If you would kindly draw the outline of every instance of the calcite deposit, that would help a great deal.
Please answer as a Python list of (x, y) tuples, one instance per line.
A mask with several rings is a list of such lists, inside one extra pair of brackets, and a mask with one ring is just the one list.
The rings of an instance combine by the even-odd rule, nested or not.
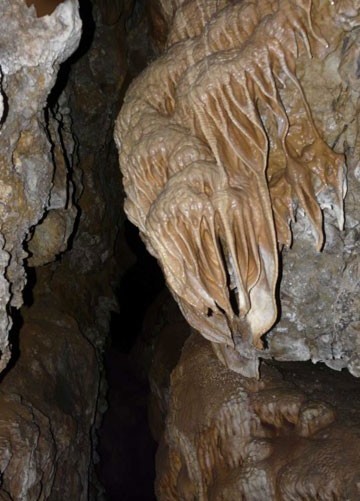
[(138, 226), (147, 248), (160, 262), (170, 289), (189, 323), (211, 342), (219, 358), (229, 367), (247, 376), (258, 376), (258, 357), (286, 360), (320, 360), (337, 369), (348, 367), (353, 374), (360, 375), (359, 342), (359, 254), (358, 243), (359, 209), (355, 201), (359, 195), (358, 166), (358, 105), (359, 89), (357, 71), (360, 17), (358, 1), (288, 0), (226, 1), (164, 1), (157, 2), (158, 15), (168, 32), (165, 51), (130, 87), (116, 125), (115, 136), (119, 150), (126, 194), (125, 210), (131, 221)]
[[(68, 0), (59, 5), (52, 15), (38, 18), (34, 7), (28, 8), (24, 0), (3, 0), (0, 5), (1, 33), (0, 61), (1, 87), (0, 176), (0, 216), (1, 268), (0, 347), (1, 353), (0, 370), (6, 368), (10, 355), (8, 335), (12, 323), (8, 313), (11, 306), (18, 308), (23, 304), (22, 294), (26, 281), (24, 262), (29, 255), (26, 244), (31, 238), (37, 225), (45, 220), (49, 212), (59, 208), (73, 214), (68, 172), (58, 174), (56, 159), (62, 155), (55, 155), (51, 135), (50, 117), (44, 113), (50, 91), (55, 83), (60, 64), (70, 56), (78, 46), (81, 34), (81, 25), (77, 2)], [(54, 258), (64, 249), (63, 236), (54, 237), (61, 245), (52, 245), (45, 258), (45, 262)], [(39, 246), (33, 245), (32, 250), (34, 262), (41, 262), (41, 257), (35, 255)], [(64, 233), (68, 236), (71, 231), (68, 224)], [(66, 214), (65, 219), (72, 226)], [(44, 245), (39, 253), (44, 253)]]
[(216, 357), (208, 340), (193, 335), (186, 342), (179, 362), (172, 374), (168, 414), (165, 431), (157, 455), (156, 495), (159, 500), (237, 501), (241, 499), (246, 501), (357, 500), (360, 496), (360, 439), (358, 430), (360, 415), (359, 381), (346, 373), (340, 375), (327, 369), (320, 370), (312, 365), (298, 364), (278, 366), (263, 364), (261, 368), (261, 380), (244, 377), (225, 367)]

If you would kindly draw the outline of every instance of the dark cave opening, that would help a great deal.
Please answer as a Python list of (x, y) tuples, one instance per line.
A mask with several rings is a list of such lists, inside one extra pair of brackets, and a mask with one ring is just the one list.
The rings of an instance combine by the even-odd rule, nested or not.
[(99, 434), (98, 452), (100, 460), (96, 468), (99, 478), (106, 490), (106, 497), (109, 501), (122, 500), (155, 500), (154, 492), (156, 443), (151, 435), (148, 420), (149, 383), (147, 377), (150, 361), (149, 357), (144, 357), (142, 361), (136, 360), (138, 350), (142, 351), (142, 339), (144, 323), (148, 310), (164, 288), (164, 279), (156, 260), (150, 256), (140, 238), (137, 229), (126, 220), (124, 233), (127, 245), (134, 255), (136, 260), (132, 266), (124, 271), (117, 290), (117, 298), (120, 312), (112, 314), (110, 326), (110, 340), (105, 356), (105, 365), (108, 388), (108, 408), (104, 415)]
[[(151, 360), (151, 349), (144, 338), (144, 324), (148, 310), (164, 288), (164, 279), (156, 260), (147, 252), (136, 228), (126, 220), (121, 208), (120, 227), (115, 247), (118, 263), (118, 278), (114, 285), (115, 294), (119, 310), (111, 313), (109, 329), (109, 338), (104, 356), (106, 380), (108, 388), (106, 397), (108, 407), (103, 416), (101, 425), (97, 432), (98, 438), (97, 454), (100, 460), (95, 467), (95, 471), (105, 491), (105, 499), (110, 501), (125, 500), (155, 500), (154, 488), (155, 472), (155, 454), (157, 446), (150, 432), (148, 417), (149, 385), (148, 376)], [(117, 48), (111, 47), (110, 52), (116, 50), (125, 52), (124, 59), (117, 70), (125, 73), (117, 76), (124, 80), (118, 90), (117, 107), (121, 105), (126, 89), (133, 79), (147, 64), (151, 50), (147, 35), (147, 21), (145, 9), (145, 2), (136, 0), (132, 2), (118, 2), (111, 7), (105, 2), (94, 2), (100, 10), (101, 17), (108, 25), (113, 34), (111, 38), (104, 32), (104, 41), (100, 45), (106, 48), (106, 44), (123, 44)], [(106, 77), (102, 74), (99, 82), (100, 88), (112, 92), (117, 78), (111, 76), (111, 68), (105, 65), (104, 70), (109, 73)], [(115, 163), (118, 172), (118, 153), (111, 138), (107, 155), (107, 164)], [(115, 201), (124, 200), (120, 176), (116, 183), (112, 183)], [(115, 120), (118, 109), (112, 111)], [(115, 8), (119, 8), (118, 14), (114, 17)], [(116, 33), (116, 26), (124, 31)], [(101, 177), (101, 182), (107, 184)], [(97, 20), (99, 23), (99, 10)]]
[(117, 296), (119, 304), (119, 313), (113, 313), (110, 326), (111, 334), (112, 347), (122, 353), (129, 353), (140, 336), (146, 312), (148, 308), (157, 296), (165, 288), (165, 283), (163, 275), (157, 263), (156, 259), (149, 254), (139, 236), (138, 230), (130, 222), (124, 221), (124, 236), (130, 250), (134, 255), (136, 260), (134, 264), (123, 273), (117, 292)]
[[(69, 181), (75, 186), (71, 202), (76, 205), (78, 213), (67, 249), (68, 254), (79, 252), (78, 260), (86, 253), (85, 244), (76, 242), (93, 229), (92, 224), (105, 244), (103, 254), (111, 247), (115, 257), (110, 260), (110, 286), (114, 294), (118, 309), (112, 312), (104, 345), (103, 358), (99, 363), (104, 366), (106, 393), (107, 409), (103, 406), (94, 425), (95, 441), (95, 475), (92, 482), (102, 494), (102, 498), (110, 501), (155, 500), (154, 489), (156, 443), (151, 435), (148, 420), (149, 383), (147, 377), (151, 360), (151, 346), (142, 347), (143, 328), (148, 309), (164, 289), (164, 279), (155, 259), (149, 255), (139, 237), (137, 229), (126, 220), (122, 207), (124, 197), (118, 165), (118, 155), (113, 138), (113, 126), (127, 87), (148, 62), (151, 51), (147, 29), (146, 2), (140, 0), (109, 2), (101, 0), (79, 0), (79, 12), (83, 23), (81, 40), (77, 49), (60, 67), (55, 84), (48, 97), (45, 118), (48, 138), (52, 145), (52, 160), (56, 166), (55, 150), (56, 138), (51, 137), (49, 124), (52, 119), (58, 122), (60, 140), (66, 163)], [(74, 158), (68, 158), (65, 146), (68, 131), (61, 115), (61, 100), (64, 94), (68, 96), (72, 125), (71, 133), (75, 142)], [(40, 275), (54, 277), (62, 266), (69, 267), (69, 260), (66, 253), (38, 271)], [(32, 295), (36, 280), (37, 270), (28, 267), (28, 284), (24, 297), (26, 308), (31, 308), (34, 301)], [(20, 356), (18, 337), (23, 321), (21, 314), (15, 316), (12, 338), (15, 347), (12, 367)], [(72, 277), (73, 283), (67, 283), (61, 295), (72, 295), (77, 292), (76, 273)], [(102, 285), (94, 278), (94, 289), (90, 294), (101, 294)], [(94, 252), (99, 258), (101, 251), (95, 248)], [(141, 351), (147, 352), (144, 356), (138, 356)], [(100, 258), (98, 266), (105, 266)], [(76, 162), (80, 168), (77, 174)], [(92, 158), (93, 166), (87, 159)]]

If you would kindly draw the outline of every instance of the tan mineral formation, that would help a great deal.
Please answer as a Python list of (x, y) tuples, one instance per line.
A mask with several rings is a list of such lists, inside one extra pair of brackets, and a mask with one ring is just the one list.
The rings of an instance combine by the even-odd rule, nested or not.
[[(116, 125), (115, 137), (119, 150), (126, 194), (125, 210), (131, 221), (137, 226), (148, 249), (159, 261), (170, 289), (188, 322), (212, 343), (218, 357), (231, 369), (248, 376), (258, 376), (258, 358), (274, 357), (284, 360), (322, 360), (337, 369), (348, 366), (355, 375), (360, 375), (358, 316), (357, 306), (347, 304), (348, 315), (341, 328), (331, 315), (359, 286), (359, 256), (355, 237), (348, 237), (359, 224), (358, 209), (350, 197), (347, 207), (349, 217), (344, 234), (344, 199), (349, 181), (353, 198), (359, 191), (357, 168), (358, 76), (356, 63), (359, 49), (360, 2), (348, 0), (162, 1), (158, 2), (158, 10), (169, 27), (165, 51), (130, 87)], [(327, 265), (318, 261), (318, 255), (337, 256), (339, 270), (333, 273), (335, 284), (323, 282), (329, 291), (309, 303), (318, 305), (318, 311), (305, 323), (306, 291), (287, 308), (284, 298), (292, 296), (291, 278), (298, 283), (312, 283), (309, 269), (298, 277), (300, 264), (293, 271), (292, 243), (294, 235), (294, 248), (299, 240), (298, 261), (317, 263), (317, 278)], [(350, 266), (350, 257), (353, 283), (341, 283), (343, 270)], [(280, 318), (277, 329), (269, 336), (264, 350), (263, 337)], [(355, 346), (356, 358), (349, 356), (348, 333), (352, 333), (350, 348)], [(279, 275), (284, 269), (284, 279), (279, 295)], [(317, 331), (323, 317), (332, 319)], [(346, 248), (346, 237), (352, 241)]]
[(277, 367), (262, 364), (261, 379), (247, 378), (228, 369), (216, 358), (209, 342), (194, 334), (186, 342), (179, 362), (171, 377), (171, 389), (166, 427), (157, 455), (156, 495), (160, 501), (304, 501), (357, 501), (360, 497), (360, 447), (359, 424), (360, 414), (359, 381), (347, 373), (338, 374), (326, 368), (319, 371), (317, 367), (302, 363)]

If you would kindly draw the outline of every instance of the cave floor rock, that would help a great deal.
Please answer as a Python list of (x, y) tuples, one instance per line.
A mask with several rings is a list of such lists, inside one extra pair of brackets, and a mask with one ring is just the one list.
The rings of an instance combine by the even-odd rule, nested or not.
[(157, 455), (156, 493), (159, 500), (206, 500), (297, 501), (301, 499), (325, 501), (331, 499), (357, 501), (360, 497), (360, 381), (346, 372), (334, 372), (324, 366), (307, 363), (262, 363), (260, 380), (246, 378), (228, 369), (218, 361), (209, 343), (198, 335), (193, 335), (185, 342), (179, 362), (171, 376), (170, 395), (166, 427)]

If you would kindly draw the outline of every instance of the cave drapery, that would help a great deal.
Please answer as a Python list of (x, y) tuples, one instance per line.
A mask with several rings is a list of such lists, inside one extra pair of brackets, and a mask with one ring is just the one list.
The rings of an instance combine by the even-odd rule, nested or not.
[[(126, 195), (125, 212), (138, 227), (148, 251), (158, 259), (169, 288), (187, 321), (195, 331), (180, 350), (178, 327), (164, 329), (159, 339), (150, 376), (152, 392), (151, 410), (152, 428), (160, 443), (157, 458), (156, 496), (161, 500), (247, 500), (352, 499), (359, 498), (358, 382), (348, 374), (332, 375), (328, 369), (306, 365), (282, 365), (273, 360), (322, 362), (332, 369), (347, 369), (355, 376), (360, 376), (359, 351), (359, 291), (360, 287), (359, 234), (359, 87), (357, 74), (360, 16), (359, 1), (199, 1), (158, 1), (154, 25), (161, 28), (157, 46), (161, 55), (130, 86), (116, 124), (115, 134)], [(259, 358), (264, 360), (259, 374)]]
[[(98, 433), (107, 408), (104, 360), (111, 330), (119, 345), (131, 344), (130, 354), (113, 355), (127, 388), (116, 400), (136, 391), (130, 372), (145, 380), (150, 365), (150, 427), (158, 444), (155, 492), (159, 500), (318, 500), (359, 498), (360, 335), (359, 94), (360, 1), (354, 0), (73, 0), (0, 0), (1, 43), (0, 48), (0, 371), (0, 498), (5, 500), (112, 499), (153, 496), (153, 486), (145, 493), (140, 482), (152, 480), (152, 445), (144, 430), (127, 440), (139, 449), (129, 458), (124, 438), (145, 408), (147, 386), (132, 396), (134, 413), (123, 400), (115, 417), (121, 433)], [(135, 305), (126, 314), (116, 289), (136, 260), (126, 241), (127, 228), (122, 208), (124, 195), (126, 215), (136, 225), (149, 252), (158, 259), (169, 289), (181, 310), (165, 291), (156, 297), (141, 327), (147, 304), (139, 296), (159, 293), (146, 266), (143, 252), (133, 288)], [(113, 472), (101, 455), (116, 449), (120, 461)]]
[[(354, 286), (358, 291), (357, 251), (351, 255), (341, 241), (354, 229), (352, 221), (357, 209), (349, 204), (347, 232), (337, 234), (340, 241), (333, 245), (335, 223), (341, 232), (344, 228), (343, 206), (348, 178), (353, 190), (354, 165), (346, 170), (345, 155), (353, 162), (357, 133), (349, 124), (357, 120), (358, 87), (354, 79), (359, 15), (357, 2), (291, 1), (264, 1), (251, 2), (187, 2), (163, 3), (164, 16), (169, 18), (169, 32), (165, 52), (130, 86), (117, 122), (115, 136), (118, 144), (126, 194), (125, 209), (130, 220), (138, 226), (149, 251), (159, 260), (169, 287), (189, 323), (212, 343), (215, 351), (228, 367), (248, 376), (258, 375), (258, 357), (274, 357), (283, 360), (320, 360), (336, 368), (348, 367), (353, 374), (359, 375), (359, 354), (347, 337), (358, 330), (357, 300), (351, 307), (350, 320), (340, 326), (338, 305)], [(285, 312), (286, 298), (293, 295), (290, 267), (299, 268), (301, 258), (294, 249), (300, 247), (303, 254), (308, 233), (314, 237), (314, 250), (306, 251), (306, 261), (328, 266), (317, 254), (341, 253), (338, 263), (339, 268), (327, 285), (336, 293), (327, 300), (318, 292), (316, 318), (306, 315), (308, 290), (304, 287)], [(264, 334), (270, 331), (279, 315), (279, 287), (283, 319), (292, 316), (290, 327), (279, 321), (275, 331), (266, 337), (267, 350), (262, 351)], [(309, 265), (300, 271), (300, 284), (309, 282), (312, 271)], [(326, 309), (331, 319), (328, 324), (318, 327), (320, 310)], [(348, 284), (342, 271), (350, 266), (355, 275)], [(283, 268), (279, 269), (279, 253), (283, 247)], [(278, 284), (279, 272), (290, 276)]]

